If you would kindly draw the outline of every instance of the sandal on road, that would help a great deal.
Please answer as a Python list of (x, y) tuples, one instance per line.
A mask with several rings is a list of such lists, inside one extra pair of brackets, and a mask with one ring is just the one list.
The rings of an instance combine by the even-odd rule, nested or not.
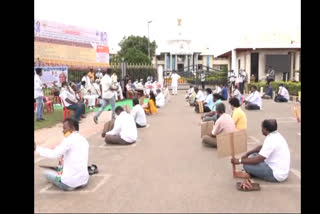
[(88, 166), (88, 169), (89, 175), (97, 174), (99, 171), (98, 172), (98, 167), (97, 166), (93, 164), (94, 165)]
[(242, 182), (237, 182), (237, 189), (240, 191), (260, 191), (260, 187), (259, 183), (252, 183), (250, 179), (248, 179)]

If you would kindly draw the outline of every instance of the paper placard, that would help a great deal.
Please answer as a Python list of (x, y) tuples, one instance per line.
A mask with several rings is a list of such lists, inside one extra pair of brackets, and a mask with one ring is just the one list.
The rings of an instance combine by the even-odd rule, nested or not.
[(221, 134), (217, 135), (217, 143), (218, 157), (220, 158), (230, 156), (232, 156), (232, 149), (231, 146), (233, 141), (234, 147), (234, 155), (239, 154), (245, 152), (247, 152), (247, 135), (246, 130), (240, 130), (242, 131), (232, 132), (234, 133)]

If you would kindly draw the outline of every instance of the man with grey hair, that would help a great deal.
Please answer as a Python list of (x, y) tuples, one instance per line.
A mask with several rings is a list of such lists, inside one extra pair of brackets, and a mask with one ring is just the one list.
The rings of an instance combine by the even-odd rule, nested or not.
[(217, 120), (213, 127), (213, 129), (211, 135), (204, 135), (202, 139), (202, 143), (205, 145), (212, 147), (217, 147), (217, 140), (216, 136), (220, 134), (227, 133), (231, 133), (237, 131), (235, 124), (231, 116), (230, 115), (225, 113), (225, 106), (223, 103), (219, 103), (216, 107)]

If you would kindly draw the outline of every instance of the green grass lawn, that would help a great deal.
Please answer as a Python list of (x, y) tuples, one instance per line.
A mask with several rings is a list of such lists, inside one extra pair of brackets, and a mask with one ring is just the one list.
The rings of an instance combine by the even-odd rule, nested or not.
[[(58, 105), (54, 105), (54, 112), (48, 113), (46, 113), (46, 108), (44, 111), (44, 118), (47, 120), (39, 122), (35, 120), (35, 112), (34, 115), (34, 130), (40, 129), (43, 128), (48, 128), (52, 127), (60, 122), (62, 122), (63, 118), (63, 110), (62, 106)], [(132, 110), (132, 100), (128, 99), (126, 100), (124, 100), (116, 102), (116, 107), (118, 106), (129, 105)], [(95, 108), (91, 110), (87, 108), (86, 111), (86, 113), (95, 112), (99, 111), (99, 107), (95, 107)], [(103, 110), (106, 111), (107, 111), (111, 109), (111, 105), (109, 105)], [(148, 102), (149, 99), (145, 98), (144, 103)], [(71, 111), (71, 117), (73, 117), (74, 111)]]

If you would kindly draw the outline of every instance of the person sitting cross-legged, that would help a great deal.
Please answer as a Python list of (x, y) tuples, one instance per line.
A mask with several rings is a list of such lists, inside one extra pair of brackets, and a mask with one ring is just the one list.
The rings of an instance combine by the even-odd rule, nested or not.
[(188, 89), (186, 92), (186, 93), (185, 97), (186, 101), (190, 101), (189, 100), (194, 90), (193, 85), (190, 85), (189, 91)]
[(231, 158), (231, 163), (236, 164), (242, 164), (245, 171), (250, 175), (267, 181), (274, 182), (280, 182), (284, 181), (288, 178), (290, 167), (290, 153), (287, 142), (281, 134), (277, 130), (277, 123), (275, 119), (270, 119), (262, 121), (262, 134), (266, 137), (263, 144), (248, 152), (239, 159), (235, 158)]
[(161, 108), (165, 106), (165, 97), (163, 93), (162, 93), (160, 89), (156, 89), (156, 94), (157, 92), (156, 99), (156, 104), (157, 108)]
[(246, 110), (260, 110), (262, 106), (262, 100), (260, 94), (257, 90), (257, 88), (254, 84), (252, 87), (251, 85), (251, 91), (252, 91), (250, 95), (244, 100)]
[(224, 84), (222, 88), (221, 94), (222, 93), (221, 99), (223, 100), (227, 100), (228, 98), (228, 91), (227, 84)]
[(270, 83), (267, 83), (266, 89), (266, 93), (260, 98), (267, 99), (272, 99), (273, 97), (273, 90), (271, 86), (270, 87)]
[(285, 88), (283, 84), (280, 84), (278, 93), (274, 100), (276, 102), (288, 102), (289, 98), (289, 94), (287, 89)]
[(115, 120), (112, 119), (105, 124), (102, 136), (107, 144), (112, 144), (129, 145), (135, 143), (137, 139), (137, 130), (136, 123), (134, 119), (131, 115), (124, 111), (124, 110), (121, 106), (117, 106), (115, 110), (115, 113), (117, 116)]
[(199, 112), (199, 107), (200, 107), (198, 102), (203, 102), (205, 101), (205, 97), (203, 92), (197, 87), (195, 87), (194, 90), (196, 94), (195, 100), (194, 101), (195, 111), (198, 112)]
[(230, 115), (225, 113), (225, 106), (223, 103), (219, 103), (216, 107), (217, 118), (218, 118), (215, 124), (214, 125), (211, 135), (212, 136), (205, 135), (203, 136), (202, 141), (203, 144), (212, 147), (217, 147), (217, 140), (216, 135), (222, 134), (225, 133), (231, 133), (237, 131), (235, 124), (233, 120)]
[(149, 93), (150, 98), (148, 102), (148, 103), (143, 104), (142, 106), (144, 109), (145, 113), (149, 115), (153, 114), (157, 114), (158, 110), (157, 111), (156, 100), (155, 95), (152, 90), (151, 92), (150, 90), (150, 95)]
[(136, 125), (137, 128), (141, 128), (146, 127), (147, 123), (145, 112), (141, 105), (140, 106), (138, 98), (134, 98), (132, 101), (134, 106), (131, 111), (130, 113), (133, 118), (134, 118)]
[(66, 118), (63, 122), (63, 128), (64, 138), (60, 144), (53, 149), (49, 148), (42, 147), (35, 144), (35, 155), (38, 154), (43, 157), (55, 159), (56, 158), (60, 158), (58, 172), (53, 170), (48, 170), (44, 171), (44, 175), (48, 181), (52, 183), (62, 190), (67, 191), (75, 190), (77, 188), (83, 187), (87, 185), (89, 180), (88, 167), (89, 143), (84, 137), (79, 134), (79, 123), (75, 120), (70, 118)]
[(201, 116), (201, 118), (203, 122), (210, 121), (215, 121), (217, 120), (216, 107), (219, 103), (223, 103), (222, 102), (220, 98), (222, 97), (218, 94), (213, 94), (213, 104), (211, 109), (213, 109), (207, 114), (205, 114)]
[(235, 124), (237, 130), (242, 130), (247, 129), (247, 119), (245, 113), (242, 111), (239, 100), (238, 99), (234, 97), (229, 100), (229, 104), (231, 105), (231, 109), (233, 110), (232, 114), (232, 118)]
[(214, 104), (213, 100), (213, 96), (212, 91), (210, 88), (206, 88), (208, 89), (205, 89), (207, 94), (206, 98), (204, 102), (204, 112), (210, 112), (212, 109)]

